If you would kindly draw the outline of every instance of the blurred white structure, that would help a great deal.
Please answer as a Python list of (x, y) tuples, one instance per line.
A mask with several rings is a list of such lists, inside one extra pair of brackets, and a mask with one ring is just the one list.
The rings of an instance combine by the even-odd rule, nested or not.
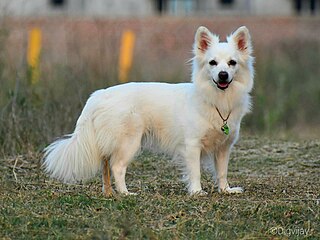
[(154, 11), (153, 3), (149, 0), (0, 0), (0, 9), (1, 15), (22, 16), (53, 16), (57, 15), (68, 16), (84, 16), (107, 17), (143, 16), (152, 15)]
[(309, 14), (315, 14), (319, 13), (320, 0), (0, 0), (0, 14), (14, 16), (56, 16), (54, 15), (71, 16), (114, 17), (142, 17), (160, 14), (166, 15), (181, 16), (195, 15), (199, 16), (203, 15), (207, 16), (226, 15), (251, 16), (260, 15), (269, 16), (267, 15), (288, 16), (296, 14), (294, 13)]

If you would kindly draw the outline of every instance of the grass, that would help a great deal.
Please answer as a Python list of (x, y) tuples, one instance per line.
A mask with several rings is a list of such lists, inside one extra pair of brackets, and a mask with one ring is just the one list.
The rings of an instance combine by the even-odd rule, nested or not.
[(254, 109), (253, 113), (248, 119), (248, 125), (256, 129), (263, 129), (270, 134), (276, 130), (283, 130), (287, 131), (297, 126), (301, 128), (315, 128), (319, 121), (319, 116), (313, 112), (320, 105), (320, 84), (315, 84), (320, 73), (320, 70), (316, 64), (320, 51), (320, 46), (318, 42), (313, 42), (294, 40), (290, 42), (283, 43), (273, 47), (273, 50), (269, 52), (261, 52), (257, 53), (255, 88), (253, 93), (254, 103)]
[(116, 196), (106, 199), (101, 192), (101, 182), (99, 176), (86, 184), (67, 185), (48, 179), (39, 168), (40, 155), (32, 153), (3, 159), (0, 167), (1, 179), (1, 187), (0, 236), (4, 239), (272, 239), (288, 238), (293, 239), (318, 239), (320, 235), (319, 216), (320, 188), (319, 184), (320, 154), (320, 141), (299, 142), (285, 141), (273, 141), (251, 137), (246, 137), (236, 146), (231, 158), (229, 179), (232, 184), (246, 187), (243, 195), (219, 195), (212, 187), (212, 180), (207, 176), (203, 175), (203, 187), (210, 194), (205, 197), (191, 197), (187, 195), (183, 185), (179, 180), (179, 173), (165, 156), (145, 152), (131, 164), (127, 177), (128, 188), (138, 193), (137, 196)]

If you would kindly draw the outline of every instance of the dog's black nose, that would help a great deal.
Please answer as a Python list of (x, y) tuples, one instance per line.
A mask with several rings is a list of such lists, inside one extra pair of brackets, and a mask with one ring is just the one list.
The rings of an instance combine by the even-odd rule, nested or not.
[(228, 73), (225, 71), (221, 71), (221, 73), (220, 71), (218, 75), (220, 80), (225, 81), (228, 79)]

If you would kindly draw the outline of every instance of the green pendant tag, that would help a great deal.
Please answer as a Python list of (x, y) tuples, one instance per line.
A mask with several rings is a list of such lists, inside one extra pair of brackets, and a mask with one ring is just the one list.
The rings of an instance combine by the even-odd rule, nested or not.
[(223, 123), (225, 124), (221, 127), (222, 132), (226, 135), (229, 135), (229, 130), (230, 132), (229, 125), (228, 127), (227, 123)]

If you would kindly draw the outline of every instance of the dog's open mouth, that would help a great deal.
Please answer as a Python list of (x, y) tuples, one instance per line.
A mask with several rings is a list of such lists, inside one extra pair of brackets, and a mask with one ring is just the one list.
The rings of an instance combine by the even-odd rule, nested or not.
[(221, 83), (217, 83), (218, 88), (222, 90), (227, 89), (229, 85), (229, 83), (225, 82)]
[(230, 82), (224, 81), (220, 81), (216, 82), (213, 78), (213, 81), (217, 86), (220, 90), (224, 90), (227, 89), (232, 81), (232, 79)]

